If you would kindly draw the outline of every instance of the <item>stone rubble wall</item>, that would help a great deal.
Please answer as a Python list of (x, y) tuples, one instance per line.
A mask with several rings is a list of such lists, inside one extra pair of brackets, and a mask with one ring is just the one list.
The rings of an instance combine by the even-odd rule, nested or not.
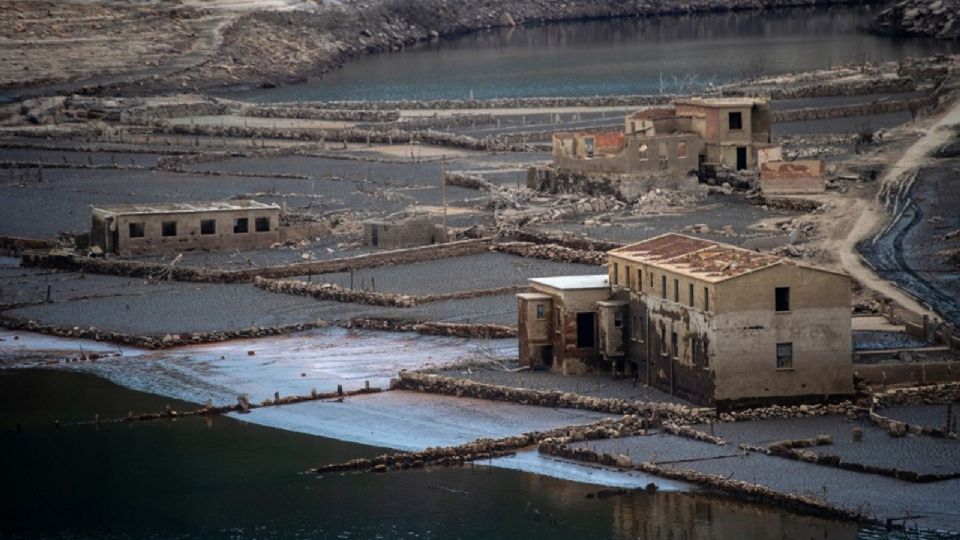
[(622, 437), (645, 432), (649, 422), (644, 418), (629, 416), (618, 420), (605, 419), (586, 426), (576, 426), (560, 428), (543, 432), (530, 432), (515, 436), (498, 439), (489, 439), (485, 438), (461, 445), (449, 447), (432, 447), (419, 452), (405, 452), (384, 454), (371, 458), (359, 458), (345, 462), (321, 466), (308, 470), (308, 474), (322, 474), (349, 471), (385, 472), (389, 470), (399, 470), (424, 467), (429, 465), (450, 466), (460, 466), (468, 462), (512, 455), (518, 450), (535, 446), (542, 441), (560, 438), (567, 438), (579, 440), (593, 440)]
[(937, 102), (936, 98), (929, 97), (915, 99), (879, 101), (866, 104), (818, 108), (810, 108), (774, 111), (772, 117), (774, 123), (782, 123), (870, 115), (906, 111), (917, 111), (936, 106)]
[[(960, 383), (953, 382), (915, 387), (896, 388), (873, 394), (869, 414), (871, 423), (886, 430), (892, 437), (902, 437), (908, 434), (919, 435), (941, 438), (960, 439), (960, 433), (953, 432), (945, 425), (941, 427), (926, 426), (911, 424), (882, 415), (877, 411), (885, 407), (909, 405), (929, 405), (960, 404)], [(960, 416), (960, 405), (955, 413)]]
[(400, 332), (414, 332), (426, 335), (488, 339), (500, 339), (515, 338), (517, 334), (517, 328), (513, 326), (477, 323), (453, 323), (390, 318), (366, 317), (359, 317), (350, 320), (345, 327), (373, 330)]
[(490, 137), (481, 139), (434, 130), (416, 131), (397, 129), (384, 130), (359, 128), (350, 128), (335, 130), (303, 129), (279, 129), (255, 127), (202, 125), (167, 125), (156, 127), (155, 133), (189, 136), (283, 139), (287, 140), (338, 143), (397, 144), (416, 143), (478, 151), (511, 152), (524, 152), (529, 150), (528, 146), (520, 144), (509, 144)]
[(277, 280), (258, 277), (254, 281), (254, 285), (264, 290), (276, 293), (312, 297), (318, 299), (342, 302), (405, 308), (435, 302), (493, 296), (519, 292), (526, 289), (526, 286), (510, 286), (497, 288), (426, 295), (410, 295), (378, 292), (346, 288), (330, 283), (308, 283), (297, 280)]
[(138, 335), (105, 331), (93, 327), (46, 325), (36, 321), (0, 316), (0, 326), (15, 331), (26, 331), (62, 337), (67, 337), (122, 344), (147, 349), (162, 349), (186, 345), (223, 342), (238, 339), (247, 339), (289, 334), (329, 326), (323, 321), (275, 326), (251, 327), (246, 329), (205, 332), (190, 332), (160, 335)]
[(240, 113), (245, 116), (271, 118), (324, 120), (333, 121), (372, 122), (380, 123), (397, 121), (400, 117), (399, 111), (393, 110), (338, 109), (328, 109), (302, 105), (274, 106), (255, 106), (251, 105), (242, 107)]
[(494, 186), (489, 182), (485, 180), (480, 176), (476, 175), (470, 175), (459, 173), (445, 173), (445, 180), (447, 185), (463, 187), (470, 189), (475, 189), (484, 192), (494, 191)]
[(629, 456), (599, 453), (589, 448), (571, 447), (568, 439), (541, 441), (538, 450), (543, 454), (571, 460), (630, 470), (635, 470), (673, 480), (684, 481), (714, 489), (720, 490), (743, 499), (779, 506), (817, 515), (850, 520), (860, 520), (866, 517), (857, 511), (841, 508), (809, 495), (779, 492), (764, 486), (728, 478), (724, 476), (676, 468), (675, 466), (665, 467), (650, 462), (634, 463)]
[(29, 267), (41, 267), (101, 274), (151, 278), (167, 278), (179, 281), (215, 283), (240, 283), (253, 282), (256, 277), (277, 279), (296, 276), (340, 272), (456, 257), (485, 252), (494, 241), (490, 238), (479, 238), (419, 247), (377, 252), (344, 258), (302, 262), (267, 267), (236, 270), (211, 269), (199, 267), (179, 266), (112, 258), (93, 258), (62, 252), (25, 251), (21, 258), (21, 265)]
[[(554, 244), (538, 244), (530, 242), (499, 242), (491, 248), (497, 251), (528, 258), (535, 258), (563, 262), (584, 264), (598, 266), (605, 266), (608, 256), (602, 251), (588, 251), (570, 248)], [(602, 272), (598, 267), (598, 272)]]

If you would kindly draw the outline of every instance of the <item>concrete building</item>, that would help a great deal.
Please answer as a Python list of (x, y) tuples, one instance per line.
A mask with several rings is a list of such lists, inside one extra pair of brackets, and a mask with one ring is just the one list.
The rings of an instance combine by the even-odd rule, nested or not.
[(399, 249), (441, 243), (445, 241), (443, 228), (435, 225), (428, 214), (415, 212), (399, 212), (388, 216), (384, 218), (370, 219), (363, 222), (364, 232), (364, 245), (389, 249)]
[(657, 107), (641, 110), (626, 117), (623, 132), (598, 132), (556, 133), (553, 138), (553, 163), (555, 168), (588, 173), (613, 173), (646, 176), (687, 174), (708, 168), (753, 169), (758, 168), (758, 151), (771, 146), (771, 128), (772, 114), (769, 100), (761, 98), (695, 98), (676, 102), (670, 107)]
[(671, 233), (610, 251), (607, 276), (531, 279), (531, 292), (518, 295), (520, 360), (523, 365), (545, 365), (560, 373), (609, 372), (633, 376), (645, 383), (700, 404), (729, 405), (771, 401), (809, 401), (853, 394), (850, 282), (846, 275), (707, 240)]
[(129, 255), (175, 252), (199, 249), (210, 250), (267, 248), (280, 241), (280, 206), (264, 204), (249, 199), (223, 202), (193, 203), (133, 204), (92, 208), (91, 245), (97, 246), (105, 253)]

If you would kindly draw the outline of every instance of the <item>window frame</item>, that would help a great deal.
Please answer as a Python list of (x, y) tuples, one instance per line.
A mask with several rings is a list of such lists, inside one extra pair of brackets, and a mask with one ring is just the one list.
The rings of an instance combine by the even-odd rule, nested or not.
[[(178, 222), (175, 220), (171, 221), (161, 221), (161, 237), (178, 237)], [(172, 234), (171, 231), (171, 225), (172, 227)]]
[[(260, 216), (262, 217), (254, 217), (254, 232), (270, 232), (271, 227), (270, 216), (264, 216), (266, 217)], [(261, 224), (265, 223), (265, 228), (261, 229)]]
[[(777, 371), (788, 371), (794, 369), (794, 359), (793, 342), (778, 342), (775, 349), (776, 367)], [(781, 347), (785, 348), (787, 354), (781, 353)]]
[(789, 313), (791, 310), (791, 294), (790, 287), (775, 287), (775, 304), (774, 309), (776, 313)]
[[(200, 236), (216, 235), (216, 219), (204, 219), (200, 221)], [(213, 225), (208, 232), (206, 229), (207, 225)]]
[(544, 303), (535, 303), (535, 316), (536, 320), (544, 320), (546, 317), (546, 311)]
[[(128, 222), (128, 238), (144, 238), (146, 231), (146, 226), (145, 222)], [(140, 234), (134, 234), (135, 230)]]
[(233, 234), (245, 234), (249, 233), (249, 218), (245, 217), (236, 218), (234, 219)]
[[(742, 111), (728, 111), (728, 131), (743, 131), (743, 115)], [(734, 127), (734, 123), (732, 119), (737, 118), (736, 127)]]

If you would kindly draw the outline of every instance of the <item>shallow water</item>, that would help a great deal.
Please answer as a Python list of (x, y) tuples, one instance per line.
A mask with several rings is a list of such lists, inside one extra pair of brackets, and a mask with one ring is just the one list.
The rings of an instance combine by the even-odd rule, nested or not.
[(959, 50), (959, 44), (945, 40), (892, 40), (860, 32), (881, 6), (852, 7), (818, 8), (560, 23), (535, 27), (491, 30), (413, 47), (401, 52), (371, 55), (349, 61), (343, 68), (303, 84), (240, 92), (236, 96), (261, 101), (332, 100), (454, 99), (547, 96), (582, 96), (685, 91), (749, 76), (811, 70), (849, 62), (891, 60)]
[[(0, 493), (0, 538), (399, 538), (803, 538), (856, 538), (857, 525), (801, 516), (767, 507), (745, 504), (703, 494), (627, 491), (615, 495), (596, 486), (517, 471), (482, 466), (384, 474), (346, 474), (318, 478), (297, 474), (310, 466), (377, 454), (380, 449), (258, 426), (229, 418), (197, 419), (135, 424), (66, 425), (100, 413), (106, 417), (185, 404), (119, 387), (91, 375), (54, 371), (0, 371), (0, 448), (4, 479)], [(65, 424), (57, 431), (52, 420), (59, 419)]]

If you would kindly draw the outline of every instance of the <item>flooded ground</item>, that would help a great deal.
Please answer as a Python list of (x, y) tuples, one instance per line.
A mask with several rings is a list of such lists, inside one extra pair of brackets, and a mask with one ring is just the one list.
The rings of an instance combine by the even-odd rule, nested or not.
[[(0, 490), (0, 534), (5, 538), (67, 537), (74, 538), (411, 538), (483, 538), (506, 537), (596, 538), (683, 537), (731, 540), (742, 538), (857, 538), (857, 526), (795, 515), (784, 511), (701, 495), (675, 492), (611, 491), (586, 483), (563, 481), (535, 474), (480, 465), (459, 469), (434, 469), (386, 475), (352, 474), (317, 478), (297, 474), (311, 466), (377, 454), (377, 448), (268, 428), (229, 418), (183, 419), (173, 422), (71, 426), (67, 422), (87, 420), (97, 413), (105, 416), (184, 405), (169, 399), (122, 388), (91, 375), (32, 370), (0, 372), (0, 427), (5, 485), (18, 488)], [(57, 418), (64, 425), (57, 431), (52, 424)]]

